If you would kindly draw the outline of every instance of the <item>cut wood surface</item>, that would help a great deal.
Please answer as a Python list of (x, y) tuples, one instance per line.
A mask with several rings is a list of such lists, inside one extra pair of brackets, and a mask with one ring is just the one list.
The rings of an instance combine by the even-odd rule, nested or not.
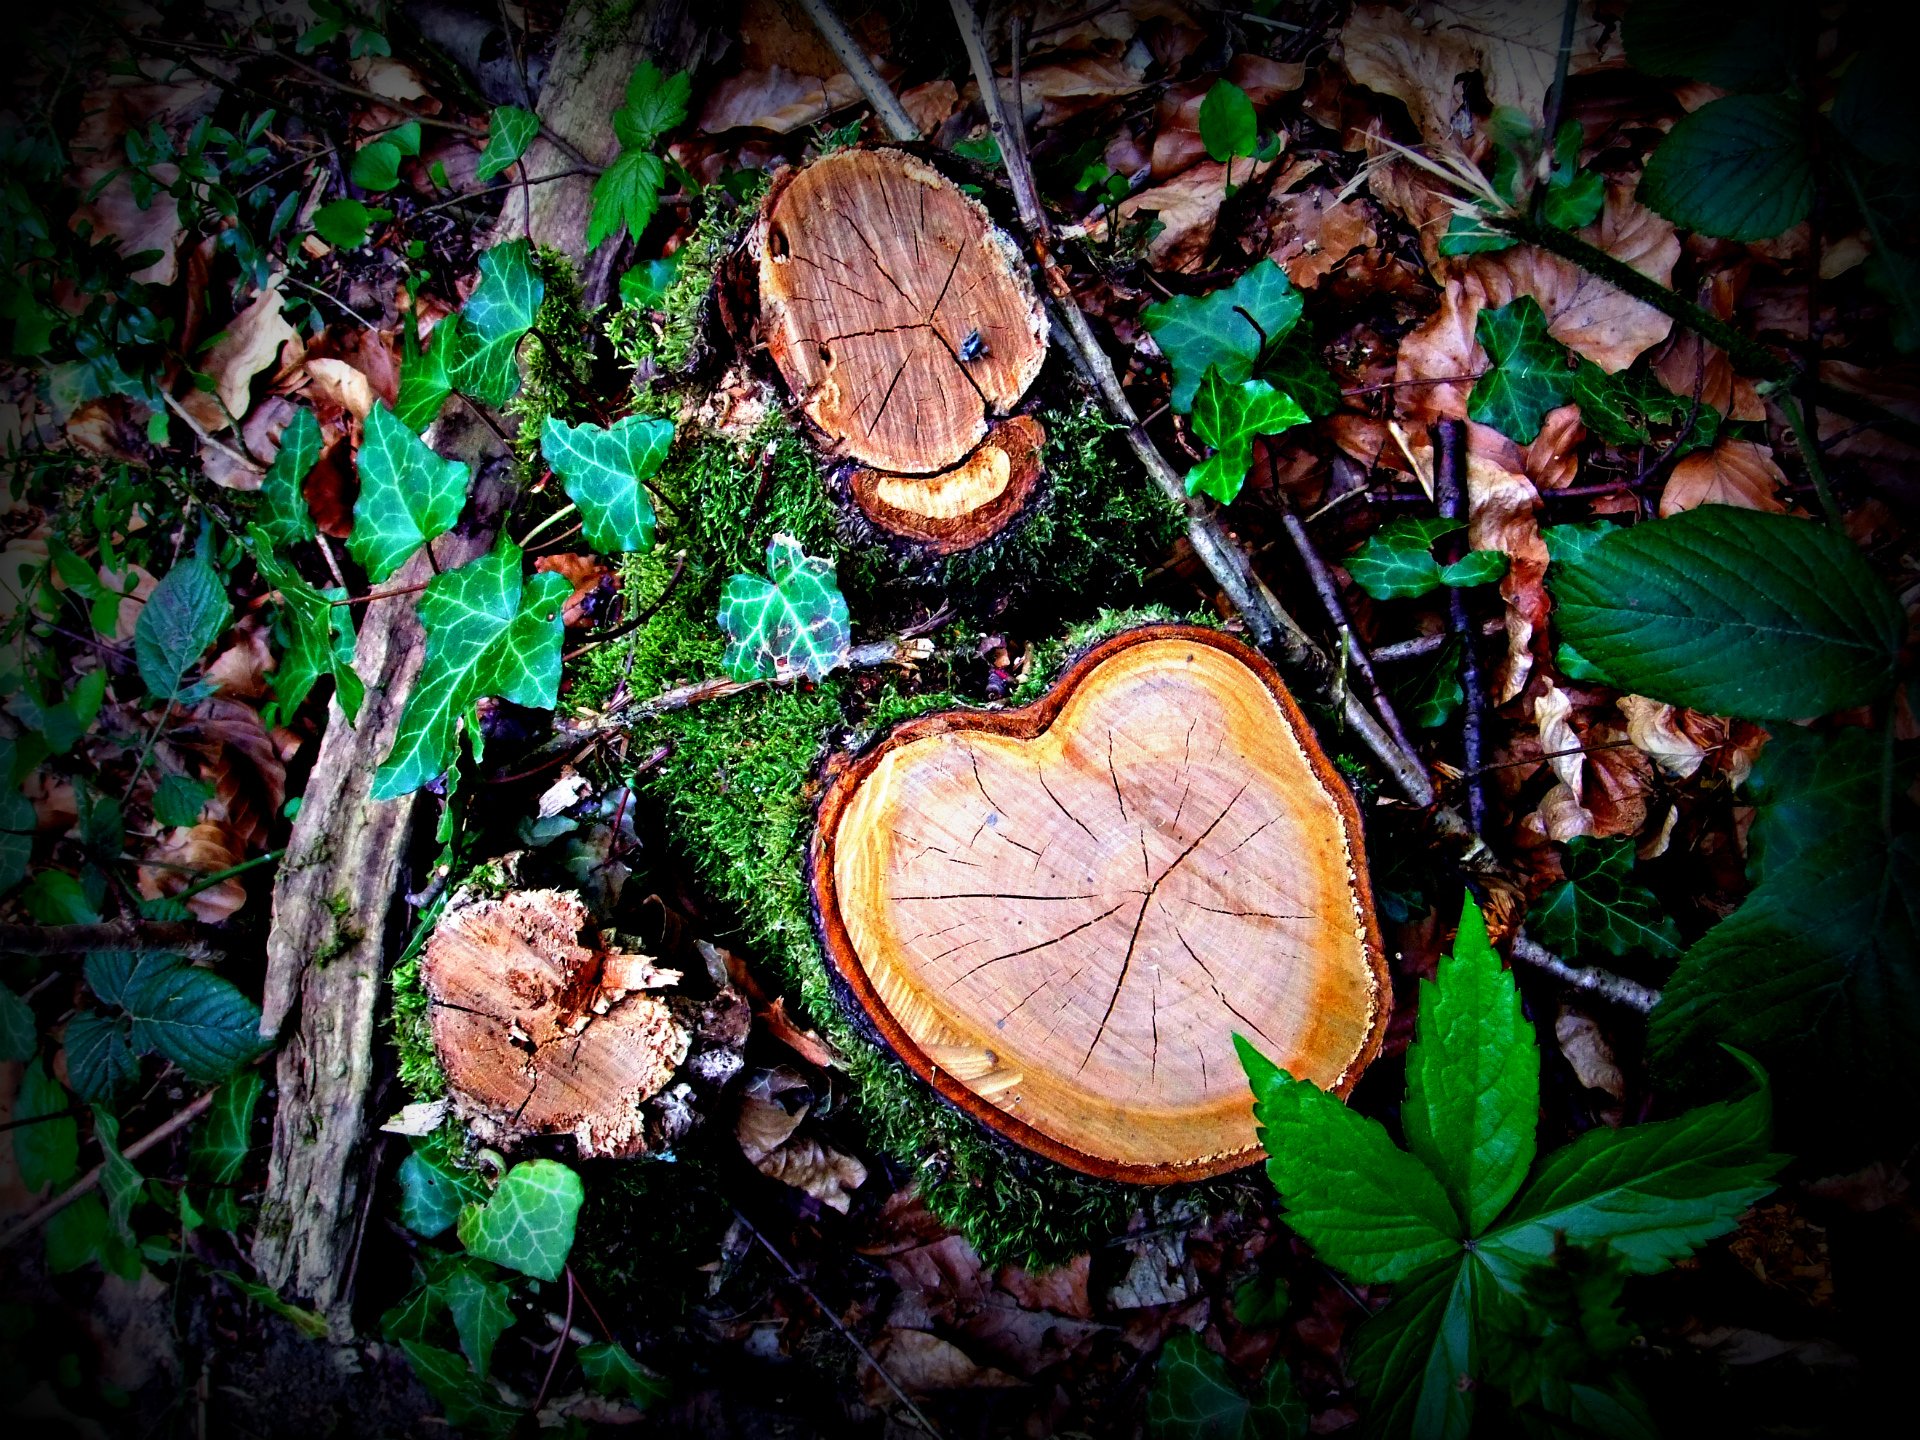
[[(924, 161), (901, 150), (882, 148), (838, 151), (792, 174), (770, 192), (756, 236), (760, 312), (769, 352), (832, 457), (849, 459), (873, 474), (854, 488), (870, 519), (891, 530), (894, 512), (939, 523), (932, 537), (949, 549), (986, 539), (1016, 513), (1037, 474), (1037, 447), (1026, 430), (1007, 438), (978, 466), (969, 463), (1031, 387), (1046, 357), (1046, 321), (1017, 248), (974, 199)], [(905, 477), (936, 477), (919, 495)], [(920, 540), (911, 518), (896, 532)]]
[(689, 1053), (691, 1035), (666, 1003), (646, 991), (675, 984), (679, 973), (655, 968), (647, 958), (599, 946), (579, 896), (558, 890), (537, 890), (450, 904), (425, 946), (420, 979), (429, 999), (432, 1040), (462, 1118), (489, 1143), (506, 1146), (535, 1135), (572, 1134), (582, 1156), (630, 1157), (646, 1149), (642, 1104), (666, 1086)]
[(1202, 1178), (1258, 1158), (1249, 1094), (1231, 1039), (1237, 1031), (1293, 1074), (1344, 1095), (1379, 1048), (1388, 1011), (1388, 980), (1369, 894), (1358, 810), (1270, 664), (1236, 639), (1192, 626), (1149, 626), (1098, 645), (1033, 706), (1010, 712), (943, 712), (903, 724), (833, 777), (822, 802), (810, 861), (818, 918), (828, 958), (904, 1062), (970, 1113), (1036, 1151), (1090, 1173), (1148, 1182)]
[(947, 472), (927, 477), (896, 475), (864, 468), (855, 472), (850, 482), (854, 498), (868, 518), (891, 533), (928, 545), (938, 554), (969, 548), (998, 533), (1024, 509), (1041, 477), (1044, 428), (1029, 416), (1016, 416), (998, 425), (971, 455)]

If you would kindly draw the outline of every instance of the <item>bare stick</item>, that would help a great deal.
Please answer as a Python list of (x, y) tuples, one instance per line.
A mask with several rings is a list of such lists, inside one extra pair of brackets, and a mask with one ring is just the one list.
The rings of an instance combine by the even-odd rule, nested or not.
[(1521, 932), (1515, 935), (1511, 949), (1513, 957), (1545, 972), (1569, 985), (1633, 1009), (1643, 1014), (1651, 1012), (1661, 999), (1661, 993), (1624, 977), (1594, 967), (1574, 967)]
[(176, 954), (202, 958), (221, 952), (213, 933), (195, 922), (116, 921), (91, 924), (50, 925), (0, 924), (0, 953), (22, 956), (48, 956), (82, 954), (105, 950)]
[(224, 454), (237, 463), (250, 470), (257, 470), (262, 468), (258, 462), (216, 437), (197, 421), (171, 393), (163, 389), (161, 395), (166, 406), (184, 421), (195, 436), (204, 443)]
[[(107, 1167), (104, 1161), (63, 1191), (29, 1213), (0, 1235), (0, 1250), (5, 1250), (38, 1228), (75, 1201), (96, 1188), (103, 1178)], [(124, 1147), (122, 1156), (129, 1161), (137, 1159), (187, 1126), (207, 1111), (218, 1091), (214, 1089), (207, 1091), (148, 1134)]]
[[(1487, 801), (1483, 769), (1485, 706), (1473, 629), (1468, 616), (1464, 591), (1458, 587), (1448, 586), (1450, 631), (1460, 639), (1462, 650), (1462, 685), (1466, 696), (1462, 723), (1469, 820), (1475, 832), (1485, 833)], [(1448, 519), (1466, 521), (1466, 500), (1463, 483), (1466, 470), (1465, 426), (1459, 419), (1438, 421), (1430, 430), (1435, 466), (1436, 495), (1441, 515)]]
[(799, 0), (800, 5), (841, 63), (892, 138), (901, 141), (916, 141), (922, 138), (920, 131), (885, 81), (875, 70), (828, 0)]

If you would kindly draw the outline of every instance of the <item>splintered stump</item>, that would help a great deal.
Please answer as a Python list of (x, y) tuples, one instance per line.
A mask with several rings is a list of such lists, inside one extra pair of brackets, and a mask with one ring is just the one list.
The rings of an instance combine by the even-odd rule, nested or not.
[(644, 1103), (667, 1086), (690, 1051), (691, 1034), (666, 1003), (646, 991), (679, 981), (678, 972), (655, 969), (646, 958), (580, 942), (594, 939), (582, 900), (567, 891), (535, 890), (451, 905), (426, 943), (421, 979), (429, 1000), (432, 1040), (460, 1114), (478, 1135), (502, 1146), (536, 1135), (572, 1134), (582, 1156), (628, 1156), (646, 1149)]
[(943, 553), (975, 546), (997, 534), (1024, 508), (1040, 476), (1043, 432), (1029, 416), (1008, 417), (1038, 375), (1046, 353), (1045, 318), (1017, 248), (977, 202), (925, 162), (900, 150), (860, 149), (836, 152), (788, 176), (769, 193), (755, 237), (760, 314), (769, 352), (830, 456), (851, 463), (849, 487), (861, 510), (879, 527)]
[(1145, 1182), (1196, 1179), (1251, 1162), (1258, 1152), (1247, 1084), (1231, 1040), (1236, 1031), (1295, 1076), (1344, 1095), (1379, 1049), (1388, 1011), (1388, 980), (1371, 905), (1357, 809), (1273, 668), (1251, 649), (1212, 630), (1157, 625), (1125, 633), (1093, 649), (1037, 704), (1010, 712), (942, 712), (904, 724), (833, 777), (820, 807), (810, 871), (826, 954), (889, 1044), (945, 1097), (1025, 1146), (1088, 1173)]

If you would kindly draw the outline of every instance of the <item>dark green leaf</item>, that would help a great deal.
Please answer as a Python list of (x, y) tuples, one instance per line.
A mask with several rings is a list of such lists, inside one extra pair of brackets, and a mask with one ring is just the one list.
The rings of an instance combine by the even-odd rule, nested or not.
[(425, 1238), (436, 1238), (455, 1223), (464, 1205), (484, 1200), (486, 1190), (476, 1174), (455, 1164), (436, 1140), (416, 1141), (412, 1153), (403, 1159), (398, 1173), (401, 1186), (400, 1218), (406, 1226)]
[(777, 534), (767, 547), (768, 578), (742, 574), (732, 575), (723, 591), (717, 621), (728, 642), (721, 664), (727, 674), (737, 680), (805, 675), (817, 679), (844, 664), (850, 648), (850, 615), (835, 578), (833, 560), (807, 556), (795, 538)]
[(1450, 217), (1447, 229), (1440, 237), (1437, 247), (1439, 255), (1450, 258), (1479, 253), (1498, 253), (1519, 243), (1515, 237), (1488, 227), (1484, 210), (1476, 210), (1471, 213), (1456, 211)]
[(1637, 369), (1610, 374), (1582, 356), (1574, 373), (1571, 398), (1580, 408), (1582, 421), (1594, 436), (1616, 447), (1655, 443), (1655, 427), (1684, 425), (1692, 415), (1692, 426), (1684, 436), (1677, 437), (1676, 458), (1711, 445), (1718, 433), (1721, 417), (1715, 407), (1673, 394), (1648, 374)]
[(1306, 321), (1300, 321), (1283, 341), (1268, 350), (1261, 360), (1258, 376), (1293, 398), (1310, 417), (1323, 418), (1338, 410), (1342, 397), (1338, 383), (1314, 343), (1312, 328)]
[(1774, 237), (1805, 219), (1812, 205), (1814, 174), (1804, 118), (1794, 100), (1773, 95), (1731, 95), (1710, 102), (1677, 122), (1649, 158), (1638, 192), (1642, 202), (1678, 225), (1711, 236), (1750, 241)]
[(10, 988), (0, 985), (0, 1062), (15, 1062), (28, 1060), (33, 1054), (37, 1045), (37, 1023), (31, 1006)]
[(1268, 1152), (1267, 1173), (1279, 1193), (1288, 1224), (1310, 1243), (1324, 1262), (1369, 1283), (1404, 1279), (1426, 1266), (1458, 1254), (1463, 1233), (1460, 1220), (1440, 1183), (1418, 1159), (1397, 1147), (1380, 1124), (1347, 1108), (1341, 1101), (1309, 1083), (1293, 1080), (1258, 1053), (1242, 1035), (1234, 1041), (1253, 1090), (1260, 1140)]
[(100, 917), (98, 909), (89, 899), (79, 880), (65, 871), (45, 870), (34, 876), (20, 896), (20, 900), (32, 918), (44, 925), (85, 924), (97, 922)]
[(1252, 378), (1266, 354), (1277, 349), (1301, 317), (1302, 300), (1282, 269), (1270, 259), (1255, 265), (1232, 285), (1199, 297), (1176, 296), (1147, 307), (1143, 320), (1174, 370), (1173, 405), (1181, 414), (1190, 410), (1203, 375), (1216, 365), (1225, 381), (1236, 384)]
[(616, 136), (624, 149), (649, 148), (661, 135), (684, 121), (691, 93), (691, 78), (686, 72), (664, 73), (649, 61), (643, 59), (635, 69), (626, 88), (624, 104), (614, 112), (613, 120)]
[(539, 129), (538, 116), (518, 106), (504, 105), (494, 108), (489, 123), (487, 141), (476, 170), (476, 179), (483, 184), (491, 181), (521, 158)]
[(549, 1282), (560, 1278), (573, 1242), (576, 1219), (584, 1194), (578, 1174), (561, 1163), (543, 1159), (522, 1162), (507, 1172), (487, 1202), (464, 1206), (457, 1223), (458, 1237), (468, 1253)]
[(131, 1042), (131, 1024), (123, 1018), (109, 1018), (91, 1010), (81, 1010), (67, 1024), (63, 1036), (68, 1076), (78, 1095), (89, 1101), (110, 1101), (119, 1090), (138, 1074), (138, 1060)]
[(1792, 517), (1714, 505), (1603, 535), (1578, 556), (1555, 560), (1548, 571), (1560, 637), (1620, 689), (1719, 715), (1766, 718), (1814, 715), (1873, 700), (1889, 689), (1905, 623), (1900, 606), (1846, 538), (1828, 527)]
[(265, 1084), (258, 1071), (246, 1071), (234, 1077), (221, 1086), (208, 1113), (193, 1142), (189, 1159), (189, 1172), (194, 1179), (213, 1185), (230, 1185), (238, 1181), (251, 1146), (251, 1133), (256, 1106)]
[(1232, 1308), (1235, 1319), (1243, 1326), (1257, 1328), (1277, 1326), (1283, 1321), (1289, 1302), (1289, 1286), (1284, 1278), (1255, 1276), (1241, 1284), (1232, 1295)]
[(1564, 180), (1557, 171), (1547, 187), (1541, 214), (1548, 224), (1567, 230), (1578, 230), (1594, 223), (1603, 208), (1605, 196), (1604, 177), (1597, 172), (1581, 171)]
[(623, 305), (658, 311), (663, 306), (668, 289), (678, 277), (686, 253), (684, 248), (665, 258), (649, 260), (624, 272), (620, 279), (620, 294)]
[(214, 788), (210, 783), (182, 774), (171, 774), (164, 777), (155, 788), (152, 799), (153, 814), (156, 822), (164, 827), (188, 827), (198, 823), (201, 813), (214, 794)]
[(608, 427), (570, 424), (551, 415), (546, 419), (541, 438), (542, 454), (561, 479), (567, 494), (580, 509), (586, 543), (597, 552), (610, 555), (648, 549), (653, 543), (655, 514), (644, 485), (664, 461), (676, 428), (671, 421), (630, 414)]
[(379, 139), (362, 147), (354, 154), (349, 177), (353, 184), (364, 190), (383, 192), (394, 189), (398, 185), (399, 168), (403, 155), (400, 146), (388, 139)]
[(1647, 75), (1700, 80), (1732, 90), (1763, 90), (1781, 87), (1791, 76), (1793, 32), (1786, 0), (1637, 0), (1626, 14), (1622, 34), (1630, 63)]
[(629, 1400), (644, 1408), (669, 1393), (666, 1383), (644, 1367), (622, 1346), (616, 1343), (597, 1343), (581, 1347), (577, 1357), (589, 1388), (597, 1393)]
[(1649, 890), (1630, 881), (1635, 849), (1632, 838), (1600, 839), (1579, 835), (1567, 843), (1563, 862), (1566, 878), (1544, 893), (1528, 916), (1528, 930), (1537, 940), (1572, 957), (1590, 955), (1596, 947), (1614, 956), (1641, 953), (1664, 959), (1679, 957), (1681, 950), (1678, 928)]
[(1476, 381), (1468, 401), (1469, 418), (1492, 426), (1520, 444), (1532, 443), (1546, 414), (1569, 400), (1573, 374), (1567, 367), (1565, 349), (1549, 334), (1547, 319), (1534, 297), (1523, 295), (1496, 309), (1481, 309), (1476, 320), (1476, 336), (1493, 363)]
[(436, 1283), (435, 1289), (451, 1315), (462, 1350), (477, 1375), (484, 1378), (488, 1372), (494, 1348), (500, 1336), (514, 1321), (508, 1304), (509, 1288), (503, 1283), (482, 1278), (471, 1266), (460, 1266)]
[(37, 825), (34, 809), (6, 774), (0, 774), (0, 895), (10, 891), (27, 877)]
[(315, 538), (315, 527), (301, 487), (319, 457), (321, 432), (312, 410), (301, 406), (281, 433), (279, 449), (264, 478), (262, 486), (263, 509), (259, 526), (280, 545), (289, 545)]
[(1407, 1055), (1407, 1100), (1401, 1116), (1409, 1148), (1443, 1184), (1469, 1236), (1482, 1233), (1518, 1191), (1534, 1158), (1539, 1091), (1539, 1057), (1532, 1029), (1522, 1013), (1517, 987), (1490, 944), (1482, 915), (1470, 898), (1465, 902), (1452, 953), (1440, 962), (1435, 982), (1421, 982), (1416, 1037)]
[(289, 717), (303, 702), (318, 678), (330, 674), (335, 678), (337, 701), (350, 724), (357, 718), (365, 687), (353, 666), (355, 642), (350, 607), (331, 603), (346, 596), (337, 586), (321, 592), (273, 554), (272, 542), (256, 527), (249, 532), (261, 577), (277, 592), (285, 648), (270, 681), (280, 715)]
[(481, 279), (461, 310), (454, 351), (446, 372), (453, 389), (495, 407), (503, 406), (519, 391), (521, 380), (515, 357), (519, 344), (533, 323), (545, 293), (545, 285), (535, 266), (531, 244), (523, 239), (496, 245), (481, 253), (479, 264)]
[(1920, 261), (1913, 256), (1893, 249), (1882, 249), (1869, 256), (1862, 268), (1862, 274), (1869, 287), (1889, 304), (1891, 337), (1896, 349), (1908, 354), (1920, 349)]
[(30, 1192), (63, 1187), (75, 1177), (78, 1167), (78, 1127), (69, 1112), (73, 1104), (65, 1089), (51, 1076), (43, 1059), (34, 1059), (23, 1071), (11, 1118), (16, 1122), (9, 1132), (21, 1184)]
[(407, 697), (392, 750), (375, 777), (372, 795), (385, 800), (415, 791), (442, 773), (456, 756), (458, 726), (481, 697), (498, 696), (516, 704), (550, 710), (556, 703), (561, 667), (562, 607), (572, 592), (571, 583), (555, 572), (542, 572), (523, 584), (521, 550), (503, 538), (492, 552), (433, 578), (420, 600), (419, 617), (426, 634), (426, 659), (413, 689)]
[(145, 1186), (145, 1180), (121, 1151), (119, 1144), (119, 1119), (96, 1104), (92, 1109), (95, 1125), (95, 1137), (103, 1156), (100, 1188), (107, 1205), (109, 1222), (113, 1231), (124, 1243), (131, 1244), (134, 1238), (130, 1222), (131, 1213)]
[(626, 150), (596, 179), (591, 193), (592, 209), (586, 242), (591, 249), (622, 230), (637, 242), (657, 211), (659, 194), (666, 177), (665, 165), (658, 156), (643, 150)]
[(1147, 1433), (1157, 1440), (1302, 1440), (1307, 1432), (1308, 1410), (1293, 1388), (1291, 1375), (1283, 1359), (1274, 1357), (1254, 1398), (1248, 1398), (1232, 1383), (1222, 1359), (1191, 1332), (1181, 1331), (1170, 1337), (1162, 1348), (1147, 1406)]
[(1200, 138), (1210, 158), (1218, 163), (1252, 155), (1258, 146), (1258, 124), (1254, 106), (1245, 91), (1230, 81), (1222, 79), (1216, 82), (1204, 97), (1198, 113), (1198, 123)]
[(1473, 1420), (1476, 1366), (1476, 1311), (1493, 1282), (1477, 1259), (1463, 1255), (1439, 1261), (1397, 1286), (1388, 1307), (1363, 1323), (1353, 1341), (1352, 1371), (1372, 1405), (1366, 1430), (1369, 1435), (1415, 1436), (1422, 1440), (1464, 1440)]
[(171, 956), (150, 953), (96, 952), (85, 962), (88, 980), (101, 1000), (124, 1007), (133, 1023), (129, 1042), (138, 1053), (158, 1052), (178, 1066), (187, 1078), (207, 1084), (225, 1079), (260, 1052), (264, 1044), (258, 1033), (260, 1014), (257, 1006), (221, 975)]
[(366, 243), (371, 225), (377, 220), (390, 219), (392, 211), (371, 207), (356, 199), (347, 198), (331, 202), (316, 209), (311, 217), (315, 233), (331, 245), (346, 250), (358, 249)]
[(423, 1385), (446, 1412), (447, 1420), (456, 1427), (489, 1436), (504, 1436), (519, 1421), (519, 1413), (500, 1404), (492, 1388), (472, 1372), (462, 1355), (416, 1341), (403, 1339), (399, 1343)]
[[(1754, 764), (1746, 786), (1756, 812), (1747, 839), (1748, 871), (1754, 884), (1786, 878), (1803, 853), (1830, 851), (1831, 842), (1850, 836), (1867, 837), (1865, 843), (1877, 845), (1883, 841), (1881, 803), (1888, 778), (1885, 768), (1888, 757), (1884, 734), (1849, 726), (1824, 735), (1784, 724), (1776, 727)], [(1913, 781), (1912, 763), (1897, 763), (1892, 779), (1893, 793), (1903, 793)]]
[(190, 557), (177, 563), (160, 581), (140, 611), (135, 627), (135, 655), (141, 677), (153, 698), (167, 703), (183, 697), (185, 676), (225, 628), (232, 614), (219, 573), (204, 561)]
[(354, 527), (347, 546), (376, 584), (387, 579), (421, 546), (451, 528), (464, 508), (471, 472), (463, 461), (440, 457), (378, 400), (367, 418), (359, 459), (361, 491), (354, 507)]

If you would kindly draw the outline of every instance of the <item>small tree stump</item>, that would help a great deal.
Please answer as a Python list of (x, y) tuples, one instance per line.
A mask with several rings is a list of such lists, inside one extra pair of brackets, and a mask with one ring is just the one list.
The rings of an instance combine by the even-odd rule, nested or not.
[(791, 174), (769, 191), (754, 237), (761, 321), (769, 352), (830, 457), (853, 462), (853, 497), (876, 526), (944, 552), (979, 544), (1004, 528), (1024, 507), (1040, 475), (1040, 427), (1029, 418), (1006, 420), (1036, 379), (1046, 355), (1046, 320), (1018, 250), (980, 204), (924, 161), (897, 149), (841, 150)]
[(421, 979), (431, 1004), (431, 1036), (461, 1117), (488, 1142), (505, 1146), (534, 1135), (573, 1134), (582, 1157), (635, 1155), (646, 1149), (643, 1103), (665, 1088), (689, 1053), (691, 1034), (665, 1002), (644, 991), (678, 982), (678, 972), (655, 969), (644, 957), (579, 944), (588, 916), (580, 897), (561, 890), (534, 890), (450, 905), (425, 945)]
[(889, 1044), (945, 1097), (1028, 1148), (1085, 1172), (1144, 1183), (1196, 1179), (1249, 1163), (1259, 1155), (1246, 1082), (1231, 1040), (1236, 1031), (1293, 1074), (1344, 1095), (1380, 1048), (1390, 1000), (1355, 805), (1273, 668), (1253, 650), (1215, 631), (1156, 625), (1125, 633), (1094, 648), (1035, 705), (1009, 712), (946, 711), (903, 724), (832, 778), (820, 806), (810, 874), (826, 955)]

